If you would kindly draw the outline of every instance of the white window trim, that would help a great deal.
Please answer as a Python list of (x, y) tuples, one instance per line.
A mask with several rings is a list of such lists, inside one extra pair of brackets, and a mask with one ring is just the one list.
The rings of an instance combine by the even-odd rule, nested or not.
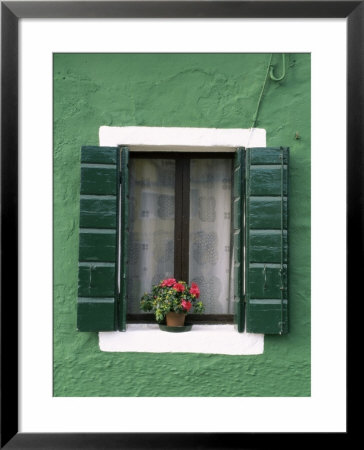
[[(191, 331), (184, 333), (168, 333), (160, 330), (157, 324), (127, 324), (127, 332), (99, 332), (99, 346), (101, 351), (112, 352), (145, 352), (158, 353), (171, 352), (245, 355), (262, 354), (264, 350), (264, 335), (236, 331), (234, 325), (193, 325)], [(197, 146), (199, 151), (213, 152), (218, 151), (223, 147), (225, 151), (233, 151), (238, 147), (266, 147), (266, 131), (262, 129), (232, 129), (165, 127), (117, 127), (101, 126), (99, 130), (99, 138), (100, 146), (115, 146), (124, 145), (129, 147), (133, 150), (145, 150), (149, 148), (152, 152), (157, 149), (161, 151), (181, 148), (193, 151)]]
[(238, 147), (266, 147), (266, 131), (263, 129), (227, 129), (205, 128), (162, 127), (117, 127), (101, 126), (99, 130), (99, 140), (101, 146), (116, 146), (120, 145), (139, 146), (151, 146), (166, 147), (175, 146), (198, 147), (206, 147), (206, 151), (212, 151), (218, 147), (230, 147), (232, 150)]

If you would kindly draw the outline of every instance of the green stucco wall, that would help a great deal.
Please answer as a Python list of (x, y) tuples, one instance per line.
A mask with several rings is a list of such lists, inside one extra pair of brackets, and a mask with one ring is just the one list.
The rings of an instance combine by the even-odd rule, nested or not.
[[(54, 396), (310, 396), (310, 54), (290, 54), (286, 60), (287, 70), (285, 79), (276, 83), (268, 79), (261, 102), (256, 127), (267, 129), (267, 146), (290, 146), (290, 210), (289, 214), (290, 258), (289, 280), (290, 300), (289, 308), (290, 332), (285, 336), (265, 336), (264, 354), (255, 356), (237, 356), (198, 354), (134, 353), (106, 353), (99, 350), (97, 333), (81, 333), (76, 331), (76, 315), (78, 248), (80, 149), (81, 145), (98, 145), (98, 130), (101, 125), (120, 126), (195, 127), (220, 128), (249, 128), (252, 124), (270, 58), (268, 54), (55, 54), (54, 59), (54, 335)], [(279, 76), (282, 70), (281, 55), (274, 55), (275, 75)]]

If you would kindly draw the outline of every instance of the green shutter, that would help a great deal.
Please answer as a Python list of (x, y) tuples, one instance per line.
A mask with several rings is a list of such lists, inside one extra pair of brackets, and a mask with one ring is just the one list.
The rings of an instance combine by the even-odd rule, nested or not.
[(233, 269), (234, 291), (234, 321), (238, 332), (244, 332), (244, 326), (245, 313), (244, 309), (244, 280), (243, 275), (244, 265), (243, 253), (244, 243), (243, 222), (244, 218), (243, 216), (244, 190), (244, 185), (243, 181), (244, 173), (245, 154), (244, 149), (239, 148), (236, 151), (234, 159), (233, 174), (233, 219), (232, 223), (233, 233)]
[(115, 147), (82, 147), (81, 152), (80, 220), (79, 237), (79, 272), (77, 318), (77, 330), (82, 331), (111, 331), (117, 329), (118, 293), (118, 261), (119, 193), (119, 149)]
[(248, 332), (271, 334), (285, 334), (288, 330), (287, 316), (288, 288), (287, 279), (288, 257), (288, 229), (287, 225), (288, 209), (288, 160), (289, 152), (288, 148), (252, 148), (246, 150), (246, 207), (245, 211), (246, 221), (245, 225), (246, 239), (245, 265), (246, 269), (246, 323)]
[(119, 330), (126, 331), (127, 292), (127, 278), (128, 256), (128, 241), (129, 227), (128, 220), (129, 206), (128, 202), (129, 196), (128, 190), (129, 186), (128, 172), (129, 158), (129, 152), (128, 148), (124, 147), (121, 150), (121, 198), (120, 205), (121, 203), (120, 226), (120, 296), (119, 319)]

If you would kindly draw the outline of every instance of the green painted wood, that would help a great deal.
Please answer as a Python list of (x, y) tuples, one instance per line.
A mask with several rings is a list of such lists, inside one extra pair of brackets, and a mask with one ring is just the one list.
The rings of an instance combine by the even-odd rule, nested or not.
[(81, 266), (79, 266), (79, 274), (78, 293), (79, 297), (100, 297), (104, 296), (109, 297), (113, 297), (115, 293), (115, 264), (112, 264), (104, 266), (100, 266), (90, 263), (85, 263)]
[(81, 196), (80, 201), (80, 227), (87, 228), (91, 228), (116, 229), (117, 219), (116, 213), (117, 211), (117, 200), (116, 196)]
[(128, 258), (128, 245), (129, 227), (128, 223), (129, 219), (129, 151), (127, 147), (121, 147), (121, 154), (120, 170), (121, 176), (121, 202), (120, 200), (121, 208), (121, 221), (120, 226), (121, 230), (120, 237), (120, 295), (119, 306), (119, 331), (126, 331), (127, 297), (127, 284), (128, 276), (127, 278)]
[(238, 332), (243, 332), (244, 330), (245, 314), (243, 273), (244, 271), (243, 248), (244, 243), (243, 226), (243, 208), (244, 192), (245, 190), (243, 181), (244, 169), (244, 149), (238, 148), (235, 153), (233, 168), (233, 253), (233, 265), (234, 293), (234, 320), (235, 326)]
[[(275, 299), (280, 298), (281, 294), (280, 288), (282, 284), (281, 281), (280, 264), (250, 264), (249, 273), (249, 284), (248, 288), (251, 298), (256, 299), (272, 298)], [(286, 266), (284, 266), (284, 270), (286, 270)]]
[[(281, 226), (281, 201), (280, 197), (250, 197), (250, 229), (275, 229), (280, 230)], [(285, 197), (283, 201), (283, 208), (284, 228), (287, 228), (287, 198)]]
[(82, 331), (111, 331), (117, 329), (118, 288), (117, 282), (118, 266), (118, 251), (119, 181), (118, 160), (119, 149), (115, 147), (82, 147), (81, 152), (80, 220), (79, 239), (79, 266), (77, 316), (77, 330)]
[(118, 156), (116, 150), (115, 152), (115, 147), (106, 147), (90, 146), (86, 146), (81, 148), (81, 163), (107, 164), (112, 164), (116, 165), (118, 160)]
[[(251, 165), (249, 177), (250, 177), (249, 187), (251, 196), (280, 196), (281, 192), (281, 167), (278, 165), (271, 165), (273, 166), (265, 165)], [(287, 195), (287, 173), (284, 174), (283, 193), (285, 195)], [(286, 167), (284, 167), (284, 172), (286, 172)]]
[(242, 236), (242, 232), (237, 232), (233, 234), (234, 255), (234, 260), (238, 262), (242, 260), (243, 255), (242, 254), (243, 248), (241, 240), (245, 237)]
[[(233, 197), (234, 199), (238, 199), (238, 202), (241, 198), (241, 187), (242, 181), (241, 166), (239, 165), (236, 166), (234, 162), (233, 173)], [(241, 158), (237, 156), (236, 156), (236, 158)]]
[[(256, 147), (254, 148), (250, 148), (250, 163), (253, 165), (281, 165), (281, 147)], [(283, 157), (283, 163), (287, 165), (288, 159), (288, 153), (284, 152)]]
[[(249, 245), (249, 263), (280, 263), (281, 259), (282, 239), (280, 230), (270, 229), (264, 230), (250, 230), (248, 235)], [(288, 255), (287, 230), (283, 230), (283, 249), (284, 263), (287, 259)]]
[(117, 247), (117, 239), (116, 230), (98, 230), (80, 229), (79, 240), (79, 261), (111, 262), (115, 262), (115, 254)]
[[(288, 313), (286, 300), (284, 300), (282, 305), (280, 299), (277, 303), (270, 302), (258, 303), (251, 300), (247, 304), (247, 309), (246, 313), (247, 317), (247, 331), (253, 333), (276, 334), (287, 334), (288, 330), (288, 325), (287, 321)], [(284, 320), (281, 327), (282, 316)]]
[(77, 320), (77, 327), (78, 331), (98, 332), (99, 331), (114, 331), (115, 329), (114, 323), (115, 313), (115, 297), (107, 298), (86, 298), (78, 297)]
[(95, 165), (87, 164), (81, 164), (81, 194), (96, 195), (117, 195), (117, 188), (115, 184), (115, 175), (117, 167), (116, 165), (109, 165), (107, 166), (99, 164)]
[(289, 152), (288, 148), (255, 148), (246, 150), (246, 170), (245, 175), (246, 191), (245, 224), (246, 248), (245, 255), (246, 277), (246, 324), (248, 332), (271, 334), (284, 334), (288, 332), (288, 187), (288, 170)]
[[(239, 195), (234, 198), (233, 199), (233, 228), (240, 231), (241, 227), (242, 219), (243, 215), (242, 206), (242, 199), (240, 195)], [(237, 169), (235, 170), (239, 170), (241, 169)]]

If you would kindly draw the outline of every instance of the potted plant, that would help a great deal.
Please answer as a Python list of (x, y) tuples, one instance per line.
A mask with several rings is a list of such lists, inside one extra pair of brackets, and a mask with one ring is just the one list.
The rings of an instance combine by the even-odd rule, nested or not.
[(153, 286), (151, 293), (145, 293), (141, 299), (140, 306), (143, 311), (148, 312), (152, 311), (155, 315), (156, 321), (160, 323), (166, 319), (167, 327), (183, 327), (186, 315), (190, 312), (193, 307), (193, 313), (202, 313), (204, 309), (203, 303), (198, 300), (200, 293), (198, 285), (192, 282), (190, 287), (183, 281), (177, 281), (173, 278), (168, 278)]

